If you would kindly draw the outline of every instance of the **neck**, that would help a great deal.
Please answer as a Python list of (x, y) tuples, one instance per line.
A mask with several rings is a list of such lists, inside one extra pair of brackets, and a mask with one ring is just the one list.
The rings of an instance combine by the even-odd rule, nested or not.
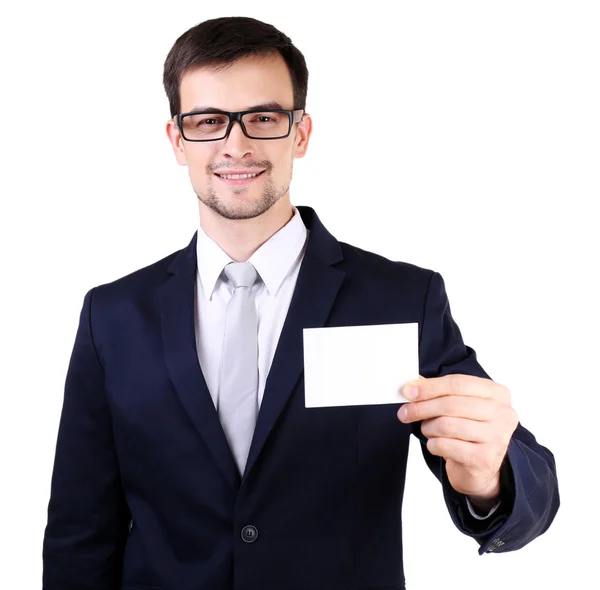
[(292, 219), (294, 212), (288, 197), (279, 199), (275, 205), (261, 215), (251, 219), (233, 220), (224, 218), (199, 201), (200, 224), (205, 233), (233, 260), (237, 262), (246, 262), (259, 247), (266, 242)]

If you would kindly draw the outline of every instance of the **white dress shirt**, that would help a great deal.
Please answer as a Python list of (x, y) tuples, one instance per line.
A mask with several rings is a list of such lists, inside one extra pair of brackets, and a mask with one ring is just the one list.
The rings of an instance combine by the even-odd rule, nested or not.
[[(253, 264), (259, 276), (252, 288), (255, 298), (258, 321), (258, 369), (259, 377), (258, 396), (259, 408), (263, 398), (266, 381), (292, 297), (307, 243), (308, 232), (298, 211), (294, 206), (294, 215), (288, 223), (257, 249), (248, 261)], [(233, 294), (233, 286), (222, 272), (225, 266), (233, 261), (200, 227), (198, 231), (197, 246), (196, 315), (196, 343), (199, 361), (209, 390), (216, 408), (219, 394), (218, 388), (221, 347), (224, 336), (226, 307)]]
[[(248, 260), (257, 270), (259, 277), (252, 288), (255, 298), (258, 321), (258, 402), (260, 407), (264, 393), (266, 381), (291, 301), (310, 233), (304, 224), (297, 208), (293, 207), (293, 216), (289, 222), (258, 248)], [(199, 362), (210, 394), (217, 408), (219, 392), (219, 372), (221, 357), (221, 345), (224, 335), (226, 307), (235, 290), (222, 271), (227, 264), (234, 261), (199, 226), (197, 238), (197, 268), (195, 310), (195, 323), (196, 345)], [(468, 508), (474, 518), (482, 520), (492, 515), (500, 503), (494, 506), (486, 516), (477, 516), (467, 498)]]

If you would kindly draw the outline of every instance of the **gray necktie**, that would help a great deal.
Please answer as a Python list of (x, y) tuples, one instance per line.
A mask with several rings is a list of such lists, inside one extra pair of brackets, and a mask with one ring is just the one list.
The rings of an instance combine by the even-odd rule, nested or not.
[(226, 310), (225, 331), (223, 343), (218, 401), (218, 414), (227, 439), (241, 474), (243, 474), (255, 426), (258, 410), (258, 348), (257, 333), (258, 321), (252, 287), (258, 276), (257, 271), (251, 263), (234, 263), (225, 266), (224, 271), (235, 288)]

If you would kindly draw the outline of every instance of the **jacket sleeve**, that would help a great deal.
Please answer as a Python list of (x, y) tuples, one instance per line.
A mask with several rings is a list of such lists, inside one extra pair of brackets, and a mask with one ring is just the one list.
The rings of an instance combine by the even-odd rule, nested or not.
[[(511, 439), (501, 470), (502, 493), (500, 507), (486, 520), (478, 520), (472, 517), (466, 504), (466, 496), (458, 493), (451, 487), (447, 477), (444, 458), (432, 455), (426, 448), (427, 438), (421, 433), (421, 422), (414, 422), (412, 426), (413, 432), (421, 442), (421, 449), (427, 465), (441, 483), (446, 504), (454, 523), (461, 532), (474, 538), (480, 545), (479, 554), (494, 552), (500, 553), (517, 550), (544, 533), (550, 526), (558, 510), (560, 503), (555, 461), (552, 453), (537, 442), (533, 434), (519, 423)], [(419, 343), (420, 374), (424, 377), (437, 377), (449, 374), (466, 374), (490, 379), (477, 360), (475, 351), (464, 344), (460, 331), (452, 316), (443, 280), (439, 273), (433, 272), (426, 297)]]
[(120, 589), (123, 553), (129, 527), (130, 516), (122, 489), (112, 431), (111, 418), (104, 386), (104, 371), (97, 355), (93, 338), (92, 289), (85, 296), (66, 378), (63, 403), (58, 432), (48, 508), (48, 518), (43, 541), (43, 590), (116, 590)]

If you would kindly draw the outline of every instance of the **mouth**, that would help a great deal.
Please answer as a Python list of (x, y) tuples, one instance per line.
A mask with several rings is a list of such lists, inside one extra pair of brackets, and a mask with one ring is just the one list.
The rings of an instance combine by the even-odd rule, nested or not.
[(228, 185), (243, 185), (248, 184), (254, 181), (262, 175), (265, 171), (264, 170), (257, 173), (247, 174), (214, 174), (219, 180)]

